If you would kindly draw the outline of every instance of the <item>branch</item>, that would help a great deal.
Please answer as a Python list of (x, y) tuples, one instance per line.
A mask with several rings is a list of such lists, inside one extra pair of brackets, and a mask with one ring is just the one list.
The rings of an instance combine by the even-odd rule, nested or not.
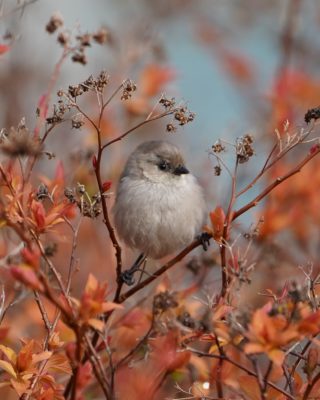
[[(230, 358), (226, 355), (209, 354), (205, 352), (200, 351), (187, 346), (186, 349), (194, 354), (198, 355), (200, 357), (205, 357), (217, 359), (219, 360), (222, 359), (232, 364), (238, 368), (245, 372), (249, 375), (258, 378), (258, 374), (248, 368)], [(294, 397), (289, 393), (279, 387), (271, 382), (267, 380), (266, 381), (264, 377), (262, 379), (264, 380), (265, 384), (271, 387), (277, 391), (281, 393), (291, 400), (295, 400), (295, 397)]]
[(173, 110), (166, 111), (160, 114), (153, 116), (155, 117), (148, 118), (131, 128), (124, 133), (117, 137), (111, 140), (102, 146), (102, 151), (104, 151), (104, 149), (108, 147), (112, 144), (123, 139), (131, 133), (137, 129), (148, 123), (159, 119), (172, 114), (177, 110), (175, 109), (171, 109)]
[(320, 151), (320, 145), (317, 145), (315, 149), (306, 156), (299, 164), (286, 174), (279, 177), (272, 183), (268, 186), (257, 196), (251, 201), (247, 204), (238, 210), (234, 212), (232, 217), (232, 221), (236, 219), (241, 215), (250, 209), (254, 207), (264, 198), (275, 188), (289, 178), (296, 174), (300, 172), (303, 167), (317, 155)]
[(118, 302), (122, 303), (134, 294), (152, 282), (172, 267), (178, 262), (182, 260), (185, 256), (200, 245), (202, 244), (200, 239), (196, 239), (175, 257), (160, 268), (149, 277), (126, 292), (120, 296)]

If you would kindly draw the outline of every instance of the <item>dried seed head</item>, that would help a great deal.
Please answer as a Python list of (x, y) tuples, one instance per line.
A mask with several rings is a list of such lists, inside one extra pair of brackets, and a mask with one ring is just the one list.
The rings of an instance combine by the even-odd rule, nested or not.
[(81, 129), (81, 128), (84, 124), (83, 118), (77, 114), (78, 115), (73, 116), (72, 119), (72, 128), (77, 129)]
[(193, 121), (195, 117), (195, 113), (191, 112), (189, 112), (188, 117), (187, 123), (188, 121), (188, 123)]
[(134, 91), (136, 91), (137, 87), (135, 83), (129, 79), (122, 83), (123, 90), (122, 97), (121, 95), (121, 100), (127, 100), (131, 98)]
[(84, 91), (82, 85), (69, 85), (68, 90), (69, 95), (74, 98), (76, 98), (78, 96), (82, 95)]
[(320, 118), (320, 107), (318, 107), (308, 110), (304, 117), (306, 123), (310, 123), (312, 119), (316, 120)]
[(77, 192), (81, 195), (85, 194), (86, 190), (85, 185), (78, 183), (77, 184)]
[(215, 167), (214, 165), (214, 172), (216, 176), (220, 176), (221, 174), (221, 172), (222, 170), (220, 165), (216, 165)]
[(91, 35), (87, 33), (85, 33), (87, 34), (79, 35), (75, 38), (80, 42), (81, 46), (85, 46), (86, 47), (91, 46)]
[(63, 26), (64, 21), (62, 16), (61, 13), (57, 12), (53, 14), (50, 19), (46, 26), (46, 31), (51, 34), (55, 32), (59, 27)]
[(110, 33), (107, 28), (103, 27), (93, 34), (93, 39), (96, 43), (100, 44), (104, 44), (111, 41), (111, 37)]
[(41, 183), (38, 188), (36, 194), (37, 201), (38, 200), (43, 200), (43, 199), (48, 197), (49, 196), (48, 187), (43, 183)]
[[(62, 99), (60, 98), (57, 103), (53, 105), (53, 115), (45, 119), (48, 124), (54, 124), (63, 121), (64, 114), (70, 109), (70, 106), (64, 103)], [(63, 93), (61, 90), (61, 95), (63, 95)], [(58, 94), (60, 92), (59, 90)]]
[(104, 88), (109, 82), (109, 76), (106, 71), (101, 71), (96, 81), (96, 88), (98, 92), (102, 93), (102, 92)]
[(74, 52), (73, 56), (72, 57), (72, 61), (78, 63), (83, 64), (81, 65), (86, 65), (87, 63), (87, 58), (82, 49), (77, 50), (79, 51)]
[(224, 147), (220, 141), (218, 141), (212, 145), (212, 149), (214, 153), (220, 153), (224, 151), (225, 151), (225, 145)]
[(165, 292), (161, 292), (154, 297), (153, 305), (153, 309), (155, 313), (160, 313), (166, 311), (171, 308), (174, 308), (178, 306), (178, 302), (176, 301), (175, 296), (174, 294), (167, 291), (163, 291)]
[(167, 132), (171, 132), (172, 133), (177, 131), (177, 128), (174, 124), (170, 123), (166, 125), (166, 128)]
[(65, 188), (64, 192), (64, 196), (70, 201), (68, 202), (75, 203), (76, 201), (76, 199), (75, 194), (73, 189), (67, 187), (68, 188)]
[(195, 115), (194, 113), (189, 111), (186, 107), (179, 107), (174, 114), (174, 118), (178, 121), (179, 121), (179, 125), (181, 125), (182, 126), (187, 124), (188, 123), (193, 121), (195, 117)]
[(159, 100), (159, 102), (160, 104), (167, 109), (172, 109), (175, 105), (175, 98), (167, 99), (169, 98), (163, 97)]
[(97, 193), (92, 196), (92, 200), (97, 203), (101, 203), (102, 198), (100, 193)]
[(42, 145), (38, 138), (33, 137), (30, 133), (27, 128), (17, 129), (11, 128), (5, 141), (4, 139), (0, 145), (0, 150), (7, 155), (11, 157), (33, 156), (36, 157), (40, 155), (42, 151)]
[(68, 32), (64, 31), (65, 32), (60, 32), (57, 37), (57, 39), (58, 43), (59, 43), (63, 46), (67, 45), (70, 41), (70, 34)]
[(194, 329), (196, 325), (196, 323), (195, 321), (188, 312), (184, 312), (177, 317), (177, 318), (180, 323), (185, 326), (189, 328)]
[(249, 134), (246, 135), (242, 137), (241, 137), (237, 140), (236, 147), (236, 152), (239, 164), (240, 163), (244, 163), (248, 161), (254, 154), (253, 141), (253, 136)]
[(82, 199), (81, 201), (77, 201), (77, 204), (80, 211), (83, 216), (90, 218), (95, 218), (99, 216), (101, 212), (101, 208), (97, 203), (91, 204), (87, 201)]
[(94, 89), (96, 83), (92, 75), (90, 75), (86, 80), (79, 85), (82, 88), (83, 92), (86, 92), (90, 90), (90, 89)]

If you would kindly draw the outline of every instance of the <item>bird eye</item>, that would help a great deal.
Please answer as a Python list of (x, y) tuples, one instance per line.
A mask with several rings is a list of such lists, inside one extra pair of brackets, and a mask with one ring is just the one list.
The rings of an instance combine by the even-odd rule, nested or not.
[(170, 169), (170, 165), (167, 161), (163, 160), (158, 164), (158, 168), (163, 171), (166, 171)]

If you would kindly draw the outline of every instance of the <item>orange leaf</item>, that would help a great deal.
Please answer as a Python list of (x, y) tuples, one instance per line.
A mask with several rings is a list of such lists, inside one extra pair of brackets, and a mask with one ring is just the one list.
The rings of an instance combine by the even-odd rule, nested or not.
[(102, 305), (103, 312), (108, 312), (115, 309), (122, 309), (123, 307), (122, 305), (117, 303), (111, 302), (104, 302)]
[(47, 371), (66, 374), (71, 374), (72, 372), (69, 361), (68, 361), (67, 357), (63, 354), (53, 354), (48, 361), (45, 367), (46, 372)]
[(22, 348), (18, 354), (16, 362), (16, 366), (18, 371), (21, 372), (27, 371), (30, 367), (32, 365), (34, 348), (34, 341), (30, 340), (26, 345), (22, 347)]
[(26, 393), (30, 385), (30, 383), (29, 381), (21, 380), (23, 379), (17, 380), (11, 379), (10, 382), (12, 386), (20, 398), (24, 393)]
[(98, 331), (103, 332), (104, 327), (104, 323), (103, 321), (96, 318), (89, 318), (87, 322), (91, 327)]
[(151, 64), (146, 66), (143, 72), (141, 77), (139, 86), (143, 95), (150, 97), (157, 95), (163, 88), (166, 84), (175, 78), (175, 72), (172, 68), (160, 66), (155, 64)]
[(285, 357), (285, 353), (281, 350), (277, 349), (273, 349), (268, 352), (269, 359), (273, 361), (275, 365), (280, 366), (283, 364)]
[(32, 357), (32, 364), (36, 364), (44, 360), (48, 360), (52, 355), (52, 352), (50, 351), (45, 351), (37, 354), (33, 354)]
[(244, 58), (242, 55), (231, 52), (224, 49), (220, 52), (222, 57), (221, 59), (223, 63), (225, 68), (229, 73), (232, 76), (237, 80), (241, 82), (247, 83), (252, 80), (254, 76), (252, 67), (248, 59)]
[(221, 206), (217, 206), (214, 211), (210, 212), (210, 219), (212, 224), (213, 230), (213, 237), (218, 243), (221, 239), (223, 234), (225, 218), (225, 214)]

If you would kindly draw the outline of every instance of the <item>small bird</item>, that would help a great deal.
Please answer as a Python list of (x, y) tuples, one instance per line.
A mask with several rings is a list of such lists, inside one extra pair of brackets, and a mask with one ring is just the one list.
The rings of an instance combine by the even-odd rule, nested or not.
[(119, 182), (114, 209), (115, 226), (119, 236), (129, 247), (139, 250), (142, 254), (137, 261), (149, 257), (153, 259), (158, 259), (173, 253), (191, 243), (194, 238), (199, 234), (205, 221), (206, 207), (203, 191), (197, 180), (188, 170), (178, 147), (166, 141), (147, 141), (138, 146), (129, 157), (122, 174)]

